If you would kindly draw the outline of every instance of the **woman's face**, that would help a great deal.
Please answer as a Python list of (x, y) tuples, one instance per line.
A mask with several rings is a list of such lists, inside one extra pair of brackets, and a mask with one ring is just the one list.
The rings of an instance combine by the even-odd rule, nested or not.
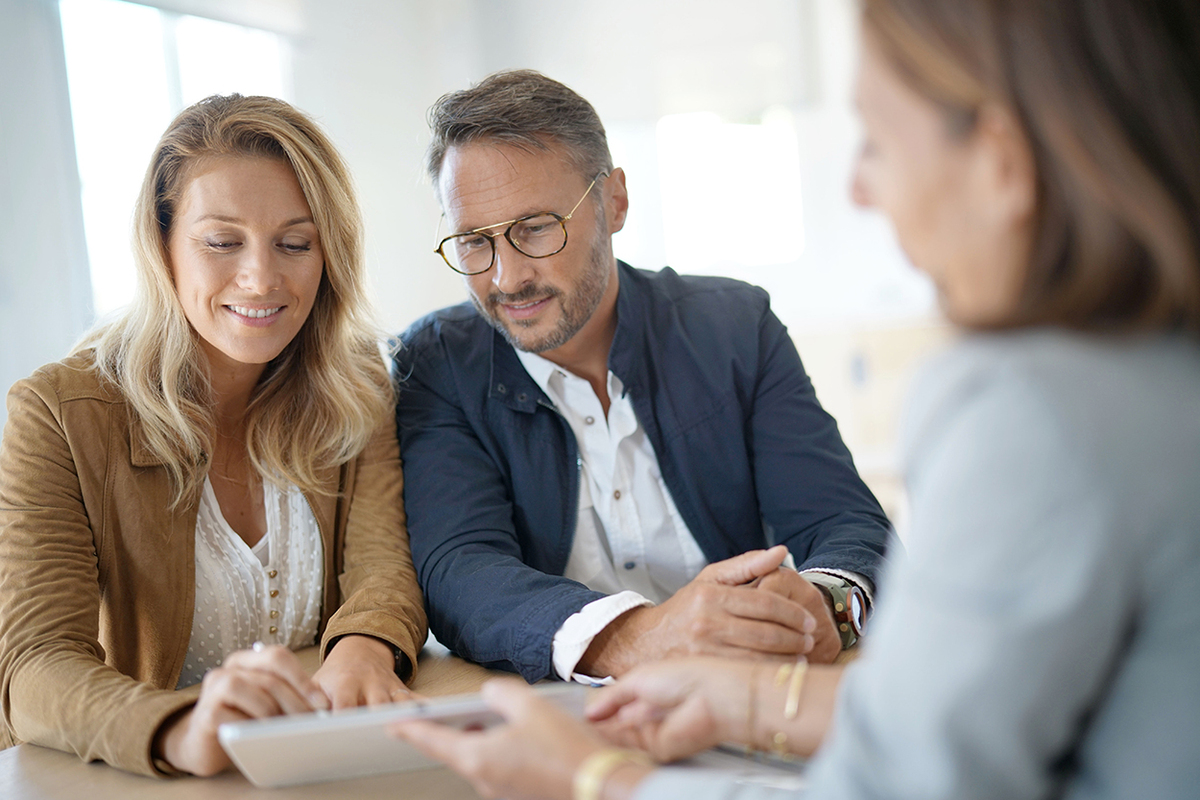
[(265, 364), (279, 355), (298, 333), (314, 305), (323, 270), (324, 260), (316, 224), (290, 164), (283, 160), (247, 157), (218, 157), (193, 163), (168, 238), (168, 252), (175, 288), (188, 320), (198, 334), (216, 378), (221, 375), (260, 375)]
[(902, 248), (914, 265), (934, 280), (944, 312), (955, 323), (977, 326), (1004, 320), (1016, 307), (1032, 241), (1032, 217), (1036, 194), (1032, 162), (1024, 136), (1004, 111), (989, 107), (981, 110), (970, 131), (953, 132), (945, 111), (909, 87), (885, 58), (873, 36), (865, 31), (855, 97), (864, 125), (865, 137), (855, 170), (852, 193), (855, 203), (879, 209), (891, 220)]

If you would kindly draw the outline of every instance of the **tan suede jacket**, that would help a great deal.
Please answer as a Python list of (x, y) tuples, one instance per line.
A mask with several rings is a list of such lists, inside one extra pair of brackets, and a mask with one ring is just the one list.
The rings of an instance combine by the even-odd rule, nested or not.
[[(190, 639), (194, 598), (194, 544), (198, 503), (171, 513), (169, 473), (149, 452), (118, 388), (99, 377), (86, 357), (76, 356), (46, 367), (13, 386), (8, 397), (8, 418), (0, 448), (0, 749), (24, 741), (68, 751), (138, 773), (161, 775), (150, 755), (153, 737), (166, 718), (195, 702), (199, 687), (175, 692)], [(332, 637), (352, 633), (370, 634), (398, 646), (414, 664), (426, 637), (426, 617), (409, 550), (402, 501), (402, 473), (393, 421), (388, 419), (359, 457), (328, 473), (326, 486), (334, 495), (307, 494), (323, 537), (325, 560), (321, 647), (326, 652)]]

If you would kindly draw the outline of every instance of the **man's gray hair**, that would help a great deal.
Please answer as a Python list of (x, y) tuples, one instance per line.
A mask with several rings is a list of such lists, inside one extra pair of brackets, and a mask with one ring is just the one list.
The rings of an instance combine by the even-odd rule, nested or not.
[(444, 95), (431, 108), (428, 115), (432, 136), (426, 155), (426, 166), (436, 191), (445, 154), (450, 147), (483, 141), (506, 144), (526, 149), (546, 150), (555, 145), (563, 147), (572, 165), (588, 180), (600, 173), (612, 171), (612, 162), (603, 125), (591, 104), (567, 86), (532, 70), (510, 70), (494, 73), (470, 88)]

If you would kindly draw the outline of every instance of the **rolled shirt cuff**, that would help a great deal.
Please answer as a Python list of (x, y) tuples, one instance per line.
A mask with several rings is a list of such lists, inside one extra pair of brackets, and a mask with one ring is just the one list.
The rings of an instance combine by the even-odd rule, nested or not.
[(574, 672), (575, 668), (595, 637), (616, 618), (634, 608), (654, 605), (651, 601), (634, 591), (623, 591), (591, 602), (566, 619), (552, 639), (552, 664), (555, 672), (560, 679), (588, 684), (604, 684), (613, 682), (612, 676), (589, 676)]

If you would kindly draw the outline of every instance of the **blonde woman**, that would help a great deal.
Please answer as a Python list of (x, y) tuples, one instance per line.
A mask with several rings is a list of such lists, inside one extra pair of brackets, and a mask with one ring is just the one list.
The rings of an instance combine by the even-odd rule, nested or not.
[[(400, 700), (426, 634), (426, 620), (405, 534), (400, 463), (392, 413), (393, 392), (368, 319), (360, 241), (361, 224), (346, 165), (310, 118), (280, 100), (235, 95), (209, 98), (183, 111), (159, 140), (134, 213), (137, 298), (122, 318), (94, 332), (69, 356), (12, 387), (0, 460), (0, 746), (32, 741), (143, 774), (213, 774), (229, 765), (215, 734), (223, 721)], [(310, 679), (292, 650), (319, 644), (324, 663)]]
[(641, 666), (602, 691), (590, 710), (620, 740), (668, 761), (723, 741), (814, 756), (802, 791), (769, 788), (728, 775), (655, 767), (643, 752), (610, 749), (595, 731), (561, 714), (519, 685), (488, 683), (484, 694), (511, 724), (474, 734), (417, 722), (396, 732), (465, 773), (485, 796), (520, 798), (743, 800), (777, 798), (957, 800), (1196, 798), (1200, 785), (1200, 150), (1200, 5), (1191, 0), (864, 0), (864, 34), (857, 97), (866, 135), (854, 182), (854, 198), (888, 216), (907, 255), (938, 287), (942, 309), (965, 335), (927, 367), (912, 396), (904, 429), (905, 473), (913, 512), (908, 554), (881, 582), (879, 606), (861, 658), (849, 667), (729, 659), (685, 660)]

